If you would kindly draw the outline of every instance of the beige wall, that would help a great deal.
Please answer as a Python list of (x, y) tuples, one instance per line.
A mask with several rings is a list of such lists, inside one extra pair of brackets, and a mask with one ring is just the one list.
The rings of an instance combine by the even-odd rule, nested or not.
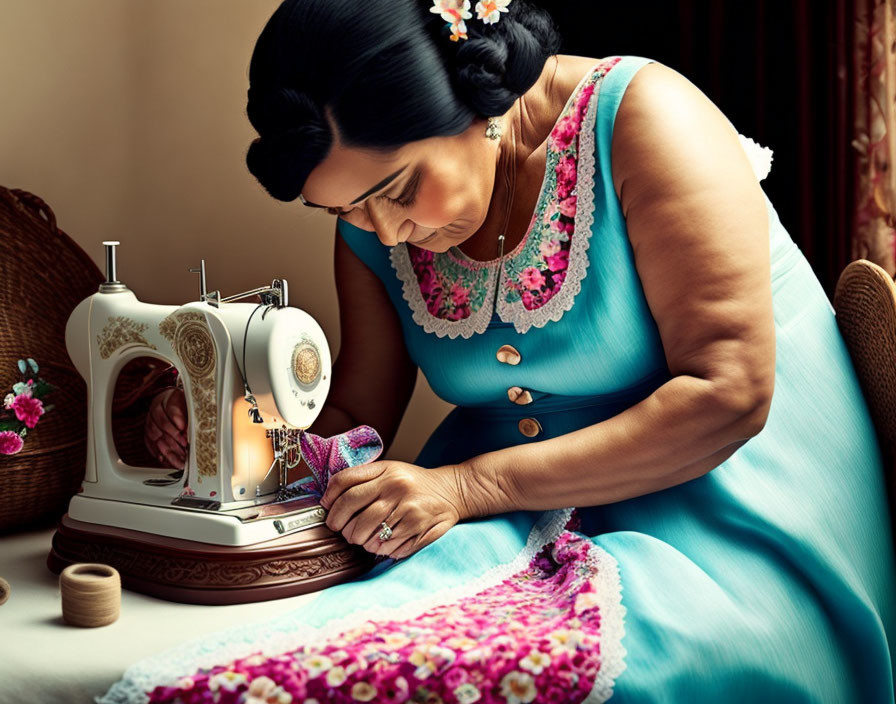
[[(291, 302), (311, 313), (323, 326), (335, 354), (339, 346), (337, 303), (332, 274), (333, 217), (321, 212), (307, 212), (297, 203), (284, 204), (270, 198), (245, 169), (244, 153), (254, 134), (245, 114), (248, 64), (254, 41), (278, 0), (0, 0), (0, 185), (31, 190), (52, 205), (60, 225), (102, 266), (102, 239), (119, 239), (119, 276), (144, 302), (181, 303), (196, 298), (198, 282), (187, 270), (205, 258), (210, 288), (233, 294), (282, 277), (289, 279)], [(416, 393), (389, 456), (410, 461), (450, 407), (433, 395), (421, 374)]]

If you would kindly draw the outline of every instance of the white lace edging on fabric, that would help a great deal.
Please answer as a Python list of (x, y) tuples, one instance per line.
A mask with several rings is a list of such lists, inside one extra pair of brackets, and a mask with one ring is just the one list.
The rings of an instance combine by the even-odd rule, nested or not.
[(624, 659), (627, 652), (621, 641), (625, 635), (624, 618), (627, 610), (622, 603), (622, 588), (617, 560), (609, 553), (592, 542), (589, 550), (588, 563), (596, 568), (597, 574), (592, 580), (601, 617), (600, 638), (601, 666), (591, 691), (582, 704), (601, 704), (612, 697), (615, 681), (627, 667)]
[[(502, 321), (511, 323), (521, 335), (532, 327), (541, 328), (549, 322), (557, 322), (571, 309), (580, 290), (589, 262), (587, 254), (594, 218), (594, 206), (595, 138), (594, 131), (599, 93), (605, 73), (597, 81), (579, 132), (579, 142), (577, 150), (577, 204), (575, 222), (566, 275), (558, 293), (542, 306), (530, 311), (519, 301), (508, 303), (499, 295), (495, 310)], [(470, 339), (473, 335), (485, 332), (491, 319), (491, 310), (484, 304), (468, 318), (456, 321), (439, 318), (428, 312), (405, 242), (391, 248), (390, 261), (402, 285), (402, 296), (411, 309), (413, 320), (427, 332), (442, 337)], [(486, 266), (486, 301), (493, 300), (497, 283), (496, 271)]]
[(122, 679), (116, 683), (101, 697), (95, 698), (96, 704), (147, 704), (149, 691), (160, 684), (171, 683), (202, 668), (209, 668), (260, 652), (265, 655), (276, 655), (329, 638), (373, 620), (403, 620), (415, 618), (431, 608), (472, 596), (499, 583), (527, 566), (537, 552), (560, 535), (573, 512), (571, 508), (543, 512), (530, 531), (526, 545), (511, 561), (494, 566), (485, 573), (460, 585), (448, 588), (395, 607), (377, 607), (361, 610), (330, 621), (318, 628), (300, 622), (296, 614), (281, 616), (274, 620), (241, 626), (199, 637), (160, 654), (140, 661), (126, 670)]
[(595, 89), (580, 127), (577, 151), (576, 213), (566, 275), (557, 293), (543, 305), (531, 311), (527, 310), (521, 301), (509, 304), (500, 299), (497, 311), (501, 319), (513, 323), (518, 333), (525, 334), (531, 327), (542, 328), (549, 322), (557, 322), (573, 307), (575, 299), (580, 291), (589, 263), (588, 251), (594, 220), (594, 212), (595, 136), (594, 131), (600, 90), (605, 74), (595, 82)]
[(390, 259), (392, 266), (402, 283), (402, 295), (412, 311), (412, 319), (427, 332), (442, 337), (469, 339), (473, 334), (482, 333), (487, 329), (491, 315), (491, 308), (486, 305), (493, 299), (496, 282), (495, 273), (491, 268), (487, 268), (485, 300), (478, 310), (467, 318), (455, 321), (437, 317), (428, 311), (405, 243), (401, 243), (391, 248)]
[(753, 140), (747, 137), (742, 134), (738, 133), (738, 137), (743, 148), (749, 160), (758, 181), (761, 181), (767, 177), (771, 169), (773, 158), (773, 152), (770, 148), (761, 146)]

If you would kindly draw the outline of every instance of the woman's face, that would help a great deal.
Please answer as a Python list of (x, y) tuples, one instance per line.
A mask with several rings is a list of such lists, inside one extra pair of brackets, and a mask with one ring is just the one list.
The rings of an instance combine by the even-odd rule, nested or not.
[(499, 142), (485, 137), (485, 120), (477, 120), (463, 133), (449, 137), (434, 137), (406, 144), (387, 155), (345, 146), (336, 137), (328, 156), (311, 172), (304, 185), (302, 196), (308, 204), (322, 206), (357, 227), (375, 232), (384, 245), (391, 246), (407, 241), (426, 249), (441, 252), (458, 245), (477, 231), (485, 220), (493, 192)]

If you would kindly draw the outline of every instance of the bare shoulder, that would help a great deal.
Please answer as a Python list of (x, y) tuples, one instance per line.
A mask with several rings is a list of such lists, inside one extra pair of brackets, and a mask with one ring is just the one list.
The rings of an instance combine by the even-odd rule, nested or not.
[(731, 121), (696, 86), (674, 70), (656, 63), (644, 65), (632, 78), (617, 110), (611, 148), (612, 174), (644, 293), (661, 336), (672, 375), (687, 374), (703, 378), (722, 378), (726, 394), (739, 399), (738, 407), (751, 408), (762, 398), (766, 409), (773, 385), (775, 348), (769, 265), (769, 226), (765, 198)]
[(759, 189), (748, 160), (740, 144), (736, 129), (714, 103), (688, 79), (676, 71), (655, 61), (644, 66), (635, 73), (625, 91), (615, 118), (611, 155), (614, 187), (625, 212), (640, 198), (650, 198), (650, 189), (671, 187), (686, 190), (715, 182), (721, 177), (734, 188), (742, 188), (756, 196)]

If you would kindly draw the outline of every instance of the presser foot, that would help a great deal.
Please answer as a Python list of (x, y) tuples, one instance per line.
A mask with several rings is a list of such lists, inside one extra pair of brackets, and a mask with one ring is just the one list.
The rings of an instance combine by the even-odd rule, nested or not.
[(308, 496), (309, 494), (297, 488), (297, 487), (286, 486), (279, 489), (276, 495), (276, 501), (286, 501), (303, 496)]

